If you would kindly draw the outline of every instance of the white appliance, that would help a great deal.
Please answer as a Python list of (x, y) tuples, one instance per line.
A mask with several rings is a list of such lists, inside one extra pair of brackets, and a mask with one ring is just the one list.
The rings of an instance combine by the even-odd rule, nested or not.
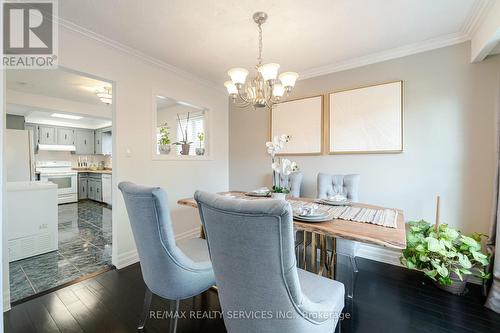
[(110, 174), (102, 174), (102, 198), (103, 202), (111, 206), (112, 204), (112, 175)]
[(57, 185), (50, 183), (27, 181), (29, 182), (7, 182), (6, 211), (7, 233), (9, 256), (9, 262), (53, 251), (58, 249), (58, 216), (57, 193)]
[(6, 131), (5, 148), (7, 181), (35, 181), (34, 148), (33, 131), (27, 130), (23, 130), (7, 129)]
[(57, 185), (58, 189), (58, 204), (77, 202), (78, 198), (78, 193), (77, 172), (72, 169), (71, 161), (36, 161), (36, 172), (40, 173), (40, 181), (51, 182)]

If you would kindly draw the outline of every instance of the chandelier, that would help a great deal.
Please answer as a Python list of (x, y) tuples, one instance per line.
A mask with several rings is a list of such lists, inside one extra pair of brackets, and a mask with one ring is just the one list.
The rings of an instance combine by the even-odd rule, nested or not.
[(279, 64), (273, 63), (262, 64), (262, 51), (263, 47), (262, 38), (262, 25), (266, 22), (268, 15), (264, 12), (256, 12), (253, 16), (254, 22), (258, 25), (259, 37), (259, 55), (257, 59), (256, 73), (253, 79), (246, 81), (249, 71), (244, 68), (233, 68), (228, 71), (231, 80), (223, 83), (233, 102), (237, 106), (242, 107), (252, 106), (254, 110), (258, 108), (265, 108), (272, 109), (273, 105), (280, 102), (285, 93), (288, 95), (294, 86), (299, 74), (293, 72), (284, 72), (278, 76)]

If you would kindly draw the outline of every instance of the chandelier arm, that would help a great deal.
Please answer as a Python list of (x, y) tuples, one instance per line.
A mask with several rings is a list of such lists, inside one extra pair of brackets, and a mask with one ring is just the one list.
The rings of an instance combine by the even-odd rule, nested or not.
[(251, 104), (251, 101), (243, 96), (240, 92), (239, 90), (238, 92), (238, 97), (246, 103)]

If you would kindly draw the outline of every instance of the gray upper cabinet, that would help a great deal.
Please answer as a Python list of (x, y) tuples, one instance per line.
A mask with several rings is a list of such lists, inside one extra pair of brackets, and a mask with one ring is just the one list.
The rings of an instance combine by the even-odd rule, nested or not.
[(38, 128), (38, 142), (41, 144), (55, 144), (57, 143), (56, 132), (56, 128), (52, 126), (39, 125)]
[(66, 145), (73, 145), (75, 140), (74, 139), (74, 129), (68, 128), (59, 128), (59, 127), (55, 130), (57, 130), (57, 144)]
[(95, 130), (95, 154), (103, 154), (102, 149), (102, 130), (98, 129), (99, 130)]
[(94, 143), (95, 139), (93, 130), (79, 129), (75, 130), (75, 137), (76, 135), (75, 141), (76, 149), (75, 153), (78, 154), (94, 154)]
[(37, 137), (38, 139), (37, 132), (37, 126), (34, 124), (28, 124), (26, 123), (24, 127), (26, 131), (27, 130), (33, 131), (32, 132), (32, 143), (35, 154), (36, 153), (38, 148), (37, 143)]

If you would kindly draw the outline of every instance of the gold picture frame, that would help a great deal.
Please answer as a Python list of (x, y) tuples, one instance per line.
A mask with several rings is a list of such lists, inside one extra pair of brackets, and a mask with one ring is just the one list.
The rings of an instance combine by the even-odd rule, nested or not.
[[(269, 134), (270, 142), (275, 135), (287, 134), (291, 136), (291, 140), (287, 144), (282, 152), (277, 155), (286, 156), (305, 156), (322, 155), (324, 151), (324, 95), (314, 95), (285, 101), (274, 106), (270, 113), (270, 127)], [(294, 142), (294, 137), (298, 140)]]
[[(328, 106), (325, 112), (327, 125), (325, 130), (327, 149), (329, 155), (344, 154), (395, 154), (404, 152), (404, 84), (403, 80), (398, 80), (331, 92), (328, 96)], [(378, 111), (373, 113), (373, 108)], [(349, 92), (355, 92), (349, 96)], [(368, 125), (363, 128), (364, 123)], [(355, 148), (357, 144), (360, 148)], [(367, 100), (359, 100), (363, 98)]]

